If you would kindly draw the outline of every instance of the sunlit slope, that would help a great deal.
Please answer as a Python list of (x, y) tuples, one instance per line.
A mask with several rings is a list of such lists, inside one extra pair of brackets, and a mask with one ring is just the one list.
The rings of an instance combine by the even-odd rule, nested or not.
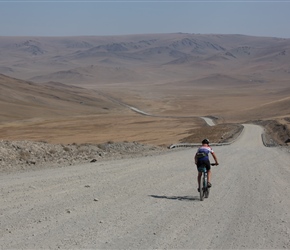
[(227, 115), (227, 116), (237, 120), (243, 121), (248, 120), (256, 120), (263, 119), (261, 120), (269, 119), (267, 120), (272, 119), (285, 118), (290, 117), (290, 97), (287, 97), (282, 99), (263, 104), (258, 106), (241, 111), (237, 114), (238, 113), (231, 113)]
[(46, 117), (53, 117), (84, 114), (95, 113), (95, 114), (102, 113), (106, 113), (111, 109), (115, 108), (114, 104), (105, 100), (96, 93), (83, 89), (75, 87), (71, 87), (57, 83), (51, 83), (46, 85), (42, 85), (20, 80), (2, 75), (0, 75), (0, 102), (1, 106), (0, 115), (0, 122), (33, 118)]

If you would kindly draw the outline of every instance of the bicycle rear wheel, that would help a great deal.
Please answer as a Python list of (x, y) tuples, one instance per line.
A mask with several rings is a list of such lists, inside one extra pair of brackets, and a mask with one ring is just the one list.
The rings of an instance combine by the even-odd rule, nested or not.
[(203, 182), (204, 194), (205, 198), (208, 198), (209, 194), (208, 181), (208, 176), (206, 171), (203, 176)]
[(206, 199), (207, 198), (209, 197), (209, 188), (205, 188), (207, 189), (204, 191), (204, 195)]
[(200, 181), (201, 182), (200, 185), (200, 189), (199, 187), (200, 191), (199, 189), (200, 193), (199, 191), (200, 200), (203, 201), (205, 196), (206, 186), (205, 187), (206, 183), (205, 180), (206, 178), (205, 173), (203, 173), (202, 178)]
[(209, 194), (208, 182), (208, 178), (207, 173), (204, 173), (203, 185), (204, 187), (204, 194), (205, 198), (208, 198)]
[(204, 199), (204, 192), (203, 185), (200, 185), (199, 192), (199, 197), (202, 202)]

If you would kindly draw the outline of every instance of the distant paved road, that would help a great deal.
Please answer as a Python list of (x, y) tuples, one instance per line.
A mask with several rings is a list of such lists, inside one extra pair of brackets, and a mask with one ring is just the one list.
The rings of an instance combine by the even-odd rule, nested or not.
[(213, 126), (216, 125), (212, 119), (207, 117), (200, 117), (205, 120), (205, 121), (209, 126)]
[(254, 125), (245, 125), (245, 129), (238, 141), (229, 146), (215, 148), (221, 166), (213, 167), (213, 185), (209, 198), (201, 203), (196, 188), (196, 170), (192, 160), (196, 149), (177, 150), (163, 155), (97, 163), (63, 168), (5, 175), (0, 175), (0, 231), (0, 249), (12, 248), (17, 249), (63, 248), (78, 249), (84, 248), (103, 249), (271, 249), (290, 249), (290, 165), (290, 155), (275, 148), (267, 148), (262, 145), (261, 138), (262, 128)]

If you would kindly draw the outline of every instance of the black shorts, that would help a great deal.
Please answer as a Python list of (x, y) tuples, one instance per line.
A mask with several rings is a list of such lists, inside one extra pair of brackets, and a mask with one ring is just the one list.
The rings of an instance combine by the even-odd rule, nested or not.
[(197, 162), (197, 169), (200, 168), (205, 167), (207, 170), (208, 172), (211, 168), (210, 161), (208, 160), (201, 160)]

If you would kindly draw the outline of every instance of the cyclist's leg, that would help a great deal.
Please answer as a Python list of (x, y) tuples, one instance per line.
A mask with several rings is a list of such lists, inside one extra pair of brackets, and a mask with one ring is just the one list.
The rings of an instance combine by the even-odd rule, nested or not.
[(200, 183), (202, 174), (203, 173), (199, 171), (199, 169), (202, 165), (201, 162), (198, 162), (196, 166), (197, 168), (198, 173), (197, 177), (198, 187), (198, 192), (200, 189)]
[(198, 184), (198, 188), (200, 189), (200, 184), (202, 173), (203, 172), (198, 172), (197, 180)]
[(211, 179), (211, 170), (208, 170), (207, 173), (207, 179), (209, 183)]
[(207, 171), (208, 175), (208, 183), (210, 183), (209, 187), (211, 187), (211, 170), (209, 170)]
[(207, 180), (209, 184), (210, 182), (210, 184), (208, 185), (210, 189), (211, 185), (211, 177), (212, 176), (211, 169), (210, 161), (208, 161), (207, 160), (206, 165), (207, 172), (208, 180)]

